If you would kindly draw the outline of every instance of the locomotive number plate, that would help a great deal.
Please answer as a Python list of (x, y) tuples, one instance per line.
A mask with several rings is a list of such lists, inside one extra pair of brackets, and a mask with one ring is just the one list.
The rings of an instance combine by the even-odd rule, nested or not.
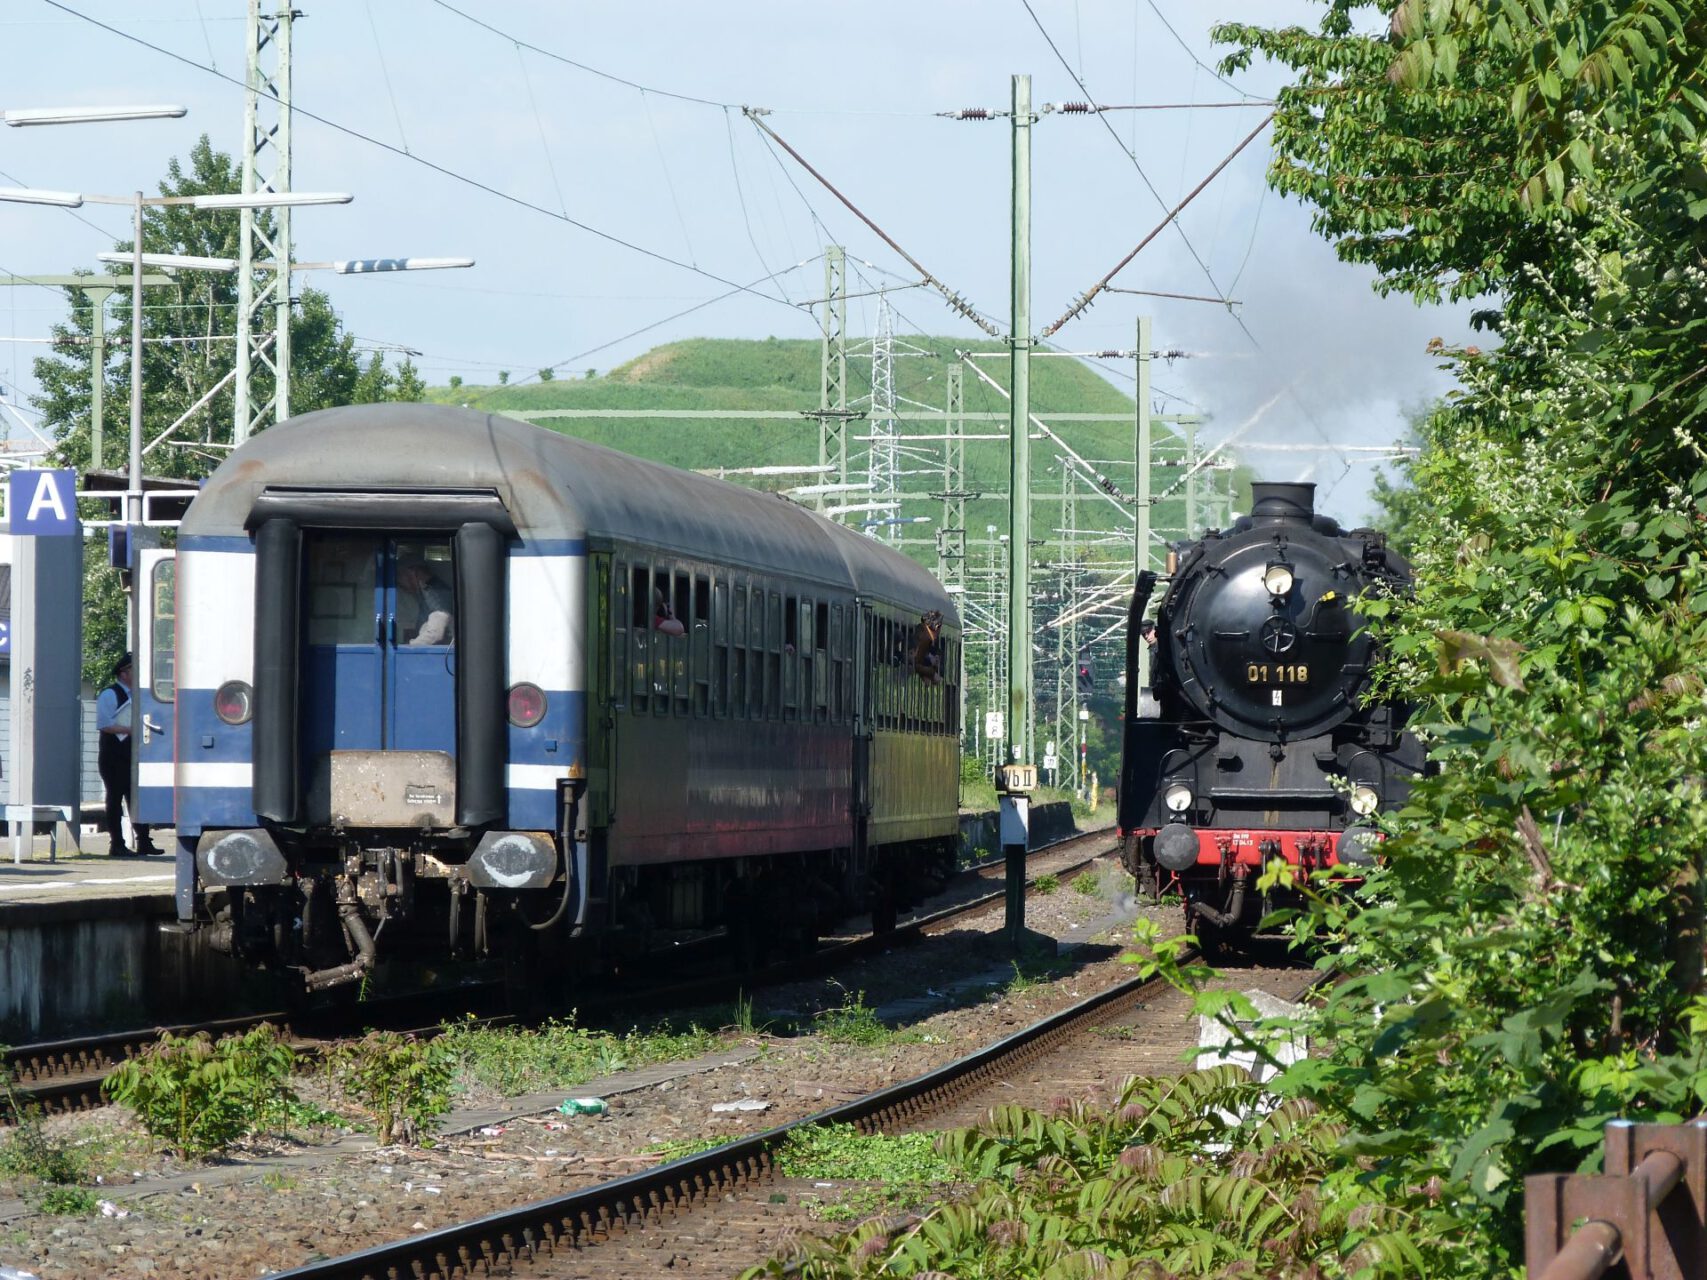
[(1307, 664), (1286, 664), (1248, 663), (1247, 668), (1247, 683), (1255, 684), (1301, 685), (1309, 682), (1309, 668)]

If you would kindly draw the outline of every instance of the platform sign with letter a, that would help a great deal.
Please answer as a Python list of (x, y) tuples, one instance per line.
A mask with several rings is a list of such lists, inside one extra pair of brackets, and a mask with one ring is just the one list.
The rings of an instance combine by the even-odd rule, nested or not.
[(78, 533), (75, 494), (76, 473), (72, 470), (33, 470), (19, 469), (11, 472), (8, 482), (7, 511), (10, 533), (39, 536), (73, 536)]

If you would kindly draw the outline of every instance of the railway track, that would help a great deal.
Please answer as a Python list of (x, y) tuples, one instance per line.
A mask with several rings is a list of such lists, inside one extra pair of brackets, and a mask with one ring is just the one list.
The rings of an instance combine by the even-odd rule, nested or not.
[[(283, 1280), (452, 1280), (497, 1274), (565, 1280), (569, 1277), (631, 1275), (727, 1276), (774, 1255), (793, 1233), (815, 1227), (801, 1202), (802, 1187), (778, 1176), (775, 1155), (793, 1132), (808, 1126), (849, 1123), (865, 1133), (895, 1133), (970, 1124), (997, 1101), (1041, 1106), (1065, 1092), (1107, 1085), (1137, 1070), (1176, 1068), (1183, 1045), (1179, 1036), (1145, 1035), (1147, 1005), (1169, 989), (1158, 980), (1133, 978), (939, 1069), (783, 1126), (645, 1171), (389, 1244), (275, 1273)], [(1252, 970), (1242, 975), (1287, 998), (1298, 999), (1314, 985), (1315, 974), (1296, 970)]]
[[(484, 982), (441, 991), (410, 994), (305, 1016), (281, 1011), (199, 1023), (143, 1029), (14, 1047), (0, 1056), (8, 1087), (0, 1092), (0, 1124), (11, 1121), (15, 1108), (36, 1108), (51, 1115), (102, 1106), (102, 1084), (112, 1071), (168, 1034), (183, 1036), (205, 1031), (214, 1037), (245, 1032), (266, 1021), (280, 1027), (299, 1049), (312, 1055), (328, 1040), (376, 1026), (431, 1034), (444, 1019), (479, 1010), (502, 997), (502, 983)], [(902, 919), (891, 934), (865, 935), (823, 946), (812, 954), (745, 973), (723, 972), (679, 983), (649, 983), (644, 989), (609, 992), (582, 1004), (582, 1013), (597, 1014), (601, 1005), (621, 1006), (624, 1010), (677, 1008), (727, 999), (738, 993), (815, 976), (840, 964), (938, 932), (1003, 900), (1002, 888)], [(1036, 848), (1027, 857), (1050, 863), (1046, 872), (1064, 880), (1085, 869), (1110, 850), (1109, 830), (1099, 829)], [(961, 888), (992, 877), (1002, 864), (994, 860), (964, 869), (952, 882)]]

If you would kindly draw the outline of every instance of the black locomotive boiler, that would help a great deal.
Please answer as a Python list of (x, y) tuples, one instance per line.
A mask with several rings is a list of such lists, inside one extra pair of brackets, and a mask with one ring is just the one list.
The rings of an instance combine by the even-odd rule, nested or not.
[(1256, 888), (1265, 865), (1280, 858), (1306, 876), (1318, 868), (1344, 866), (1349, 876), (1372, 862), (1380, 835), (1370, 819), (1401, 804), (1426, 758), (1421, 743), (1406, 729), (1407, 705), (1366, 699), (1376, 647), (1355, 607), (1362, 593), (1408, 590), (1412, 570), (1376, 530), (1347, 530), (1313, 510), (1313, 483), (1255, 483), (1251, 514), (1178, 548), (1178, 561), (1157, 613), (1149, 699), (1140, 690), (1140, 627), (1154, 580), (1141, 582), (1133, 600), (1128, 637), (1127, 699), (1119, 807), (1126, 866), (1151, 893), (1180, 895), (1190, 928), (1207, 950), (1252, 934), (1265, 913), (1285, 902)]

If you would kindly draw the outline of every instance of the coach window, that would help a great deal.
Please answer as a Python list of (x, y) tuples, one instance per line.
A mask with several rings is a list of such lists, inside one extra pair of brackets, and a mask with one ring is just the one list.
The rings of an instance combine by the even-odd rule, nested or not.
[(631, 705), (636, 712), (648, 711), (651, 688), (650, 662), (654, 646), (651, 572), (649, 566), (635, 565), (630, 573), (629, 610), (629, 629), (630, 649), (629, 656)]
[(692, 620), (689, 632), (691, 644), (693, 714), (702, 717), (709, 713), (712, 680), (711, 649), (711, 595), (709, 578), (703, 574), (696, 574), (693, 579)]
[(765, 595), (762, 588), (750, 585), (748, 589), (747, 676), (747, 702), (749, 719), (763, 719), (765, 702), (764, 670), (765, 662)]
[(828, 721), (830, 664), (828, 645), (829, 605), (819, 601), (812, 609), (812, 635), (811, 700), (814, 711), (813, 718), (820, 723)]
[(712, 660), (711, 689), (712, 714), (718, 718), (727, 713), (729, 683), (729, 585), (726, 578), (720, 578), (712, 583), (711, 628)]
[(173, 702), (175, 694), (175, 559), (167, 558), (156, 562), (150, 585), (152, 608), (150, 615), (152, 623), (149, 681), (154, 697), (161, 702)]
[(828, 639), (830, 658), (829, 669), (830, 691), (830, 720), (839, 724), (843, 718), (845, 707), (842, 691), (842, 679), (845, 657), (843, 630), (843, 608), (839, 604), (830, 608)]
[(629, 653), (630, 605), (629, 565), (623, 560), (614, 561), (609, 578), (610, 593), (607, 605), (611, 628), (606, 685), (608, 698), (615, 704), (625, 704), (628, 695), (626, 667)]
[(767, 597), (766, 620), (766, 636), (765, 714), (767, 719), (781, 719), (782, 695), (783, 598), (778, 592), (768, 592)]
[[(689, 714), (690, 686), (689, 658), (691, 632), (678, 637), (671, 637), (669, 642), (670, 662), (670, 683), (674, 699), (674, 715), (685, 715)], [(684, 571), (676, 571), (673, 575), (672, 599), (676, 617), (687, 627), (691, 625), (691, 576)]]
[(784, 718), (791, 721), (799, 718), (799, 712), (803, 640), (799, 623), (801, 602), (796, 596), (784, 596), (783, 612), (784, 618), (784, 644), (782, 657)]
[(731, 584), (731, 656), (729, 710), (734, 717), (747, 718), (747, 669), (748, 585), (738, 581)]

